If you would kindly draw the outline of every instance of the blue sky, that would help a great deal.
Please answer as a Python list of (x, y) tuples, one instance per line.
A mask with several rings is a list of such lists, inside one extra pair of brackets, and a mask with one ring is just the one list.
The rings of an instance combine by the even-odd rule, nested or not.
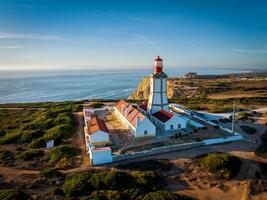
[(152, 64), (154, 57), (159, 54), (164, 58), (165, 65), (171, 68), (190, 67), (230, 68), (251, 69), (267, 68), (267, 1), (253, 0), (220, 0), (205, 1), (199, 0), (137, 0), (133, 1), (129, 0), (94, 0), (1, 0), (0, 5), (0, 69), (121, 69), (149, 68)]

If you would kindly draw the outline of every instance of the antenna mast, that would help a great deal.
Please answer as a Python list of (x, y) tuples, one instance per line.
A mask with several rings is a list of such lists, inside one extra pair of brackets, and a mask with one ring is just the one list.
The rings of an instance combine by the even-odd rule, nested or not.
[(232, 132), (234, 135), (235, 131), (235, 116), (236, 108), (236, 104), (234, 100), (233, 110), (232, 121)]

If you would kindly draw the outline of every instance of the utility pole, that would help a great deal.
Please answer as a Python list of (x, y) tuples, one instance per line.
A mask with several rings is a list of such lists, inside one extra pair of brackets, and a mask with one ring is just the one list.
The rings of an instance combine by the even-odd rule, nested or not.
[(234, 136), (235, 130), (235, 119), (236, 105), (234, 100), (233, 110), (232, 121), (232, 133)]

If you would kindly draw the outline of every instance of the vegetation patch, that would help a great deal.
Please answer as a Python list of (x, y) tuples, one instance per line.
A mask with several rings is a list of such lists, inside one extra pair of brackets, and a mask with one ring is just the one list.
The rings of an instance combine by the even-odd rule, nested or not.
[(42, 177), (49, 178), (53, 178), (62, 177), (63, 175), (62, 173), (55, 168), (47, 168), (49, 169), (44, 169), (39, 172), (39, 176)]
[(29, 199), (29, 195), (21, 190), (17, 189), (9, 189), (5, 190), (0, 190), (0, 200), (25, 200)]
[(38, 147), (44, 146), (44, 142), (53, 139), (57, 145), (65, 139), (67, 139), (71, 137), (75, 125), (75, 121), (73, 117), (72, 112), (77, 109), (77, 105), (70, 104), (70, 105), (67, 104), (63, 106), (56, 106), (57, 104), (56, 102), (53, 106), (40, 109), (33, 109), (11, 110), (0, 110), (0, 122), (1, 120), (0, 129), (1, 132), (0, 137), (0, 144), (27, 144), (31, 143), (31, 146)]
[(7, 150), (0, 150), (0, 165), (5, 166), (13, 166), (14, 162), (14, 157), (13, 153)]
[(194, 199), (186, 196), (185, 196), (177, 194), (172, 192), (161, 190), (159, 191), (151, 192), (145, 195), (142, 199), (143, 200), (156, 200), (154, 199), (161, 200), (190, 200)]
[(16, 157), (17, 159), (27, 161), (27, 160), (31, 160), (37, 157), (44, 156), (44, 151), (40, 150), (32, 149), (25, 151), (19, 153)]
[(165, 171), (169, 171), (172, 167), (173, 166), (171, 162), (169, 160), (165, 159), (152, 159), (154, 160), (150, 160), (138, 162), (133, 163), (119, 166), (119, 168), (125, 169), (140, 170), (145, 171), (153, 169), (158, 170)]
[(245, 133), (249, 134), (253, 134), (257, 133), (257, 130), (254, 128), (250, 126), (245, 125), (241, 125), (240, 127)]
[(114, 169), (114, 170), (95, 172), (90, 173), (88, 172), (83, 172), (75, 173), (71, 174), (66, 178), (62, 188), (64, 192), (67, 196), (88, 196), (83, 199), (97, 199), (97, 196), (102, 197), (99, 199), (138, 199), (139, 196), (151, 191), (154, 191), (160, 188), (159, 181), (159, 177), (153, 172), (146, 172), (136, 171), (131, 173), (120, 170)]
[(59, 145), (50, 150), (48, 154), (49, 159), (49, 163), (54, 164), (56, 164), (57, 167), (61, 169), (66, 168), (70, 166), (72, 166), (72, 164), (74, 161), (74, 159), (78, 152), (78, 149), (75, 148), (70, 145)]
[(216, 176), (220, 178), (226, 179), (230, 179), (234, 177), (239, 171), (241, 163), (240, 159), (236, 157), (229, 154), (216, 152), (214, 153), (210, 153), (199, 158), (198, 157), (198, 162), (209, 171), (213, 173)]
[(239, 112), (235, 115), (237, 115), (237, 119), (240, 120), (246, 120), (254, 116), (252, 115), (254, 114), (247, 112)]
[(265, 132), (261, 137), (261, 142), (259, 146), (257, 147), (255, 151), (256, 155), (260, 156), (266, 159), (267, 159), (267, 131), (265, 131)]
[(250, 181), (249, 190), (250, 188), (250, 194), (252, 195), (256, 195), (260, 194), (264, 192), (267, 192), (267, 180), (261, 179), (252, 179), (254, 180)]
[(100, 102), (94, 102), (92, 103), (88, 106), (95, 108), (101, 108), (105, 106), (106, 105)]

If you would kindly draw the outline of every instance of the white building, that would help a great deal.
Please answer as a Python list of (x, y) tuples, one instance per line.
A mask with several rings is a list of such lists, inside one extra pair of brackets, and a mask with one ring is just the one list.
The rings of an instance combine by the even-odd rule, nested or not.
[(169, 111), (169, 106), (167, 96), (167, 74), (163, 72), (163, 60), (158, 56), (154, 61), (154, 71), (150, 76), (150, 92), (147, 109), (148, 113), (151, 114), (161, 110), (165, 110)]
[(167, 83), (166, 85), (167, 75), (163, 71), (163, 60), (158, 56), (154, 61), (154, 72), (150, 76), (150, 93), (149, 97), (148, 104), (143, 104), (139, 106), (141, 112), (145, 114), (156, 126), (166, 131), (174, 131), (181, 130), (187, 128), (188, 120), (179, 115), (175, 115), (170, 112), (169, 105), (167, 97)]
[(124, 100), (120, 100), (114, 108), (114, 110), (119, 119), (130, 129), (133, 134), (135, 138), (149, 137), (157, 135), (156, 134), (156, 128), (154, 124), (144, 115), (136, 109), (136, 108), (125, 101)]
[(162, 128), (166, 131), (174, 131), (181, 130), (186, 128), (188, 124), (188, 120), (187, 120), (184, 118), (170, 112), (165, 110), (161, 110), (157, 112), (152, 114), (151, 116), (151, 120), (158, 126)]
[(101, 164), (110, 163), (113, 161), (111, 148), (109, 147), (95, 148), (97, 147), (91, 146), (89, 150), (90, 158), (92, 166), (93, 165), (97, 165)]
[(94, 117), (92, 117), (91, 120), (87, 121), (88, 133), (88, 137), (90, 145), (93, 145), (102, 146), (108, 143), (109, 143), (109, 132), (107, 127), (104, 121), (98, 118)]

